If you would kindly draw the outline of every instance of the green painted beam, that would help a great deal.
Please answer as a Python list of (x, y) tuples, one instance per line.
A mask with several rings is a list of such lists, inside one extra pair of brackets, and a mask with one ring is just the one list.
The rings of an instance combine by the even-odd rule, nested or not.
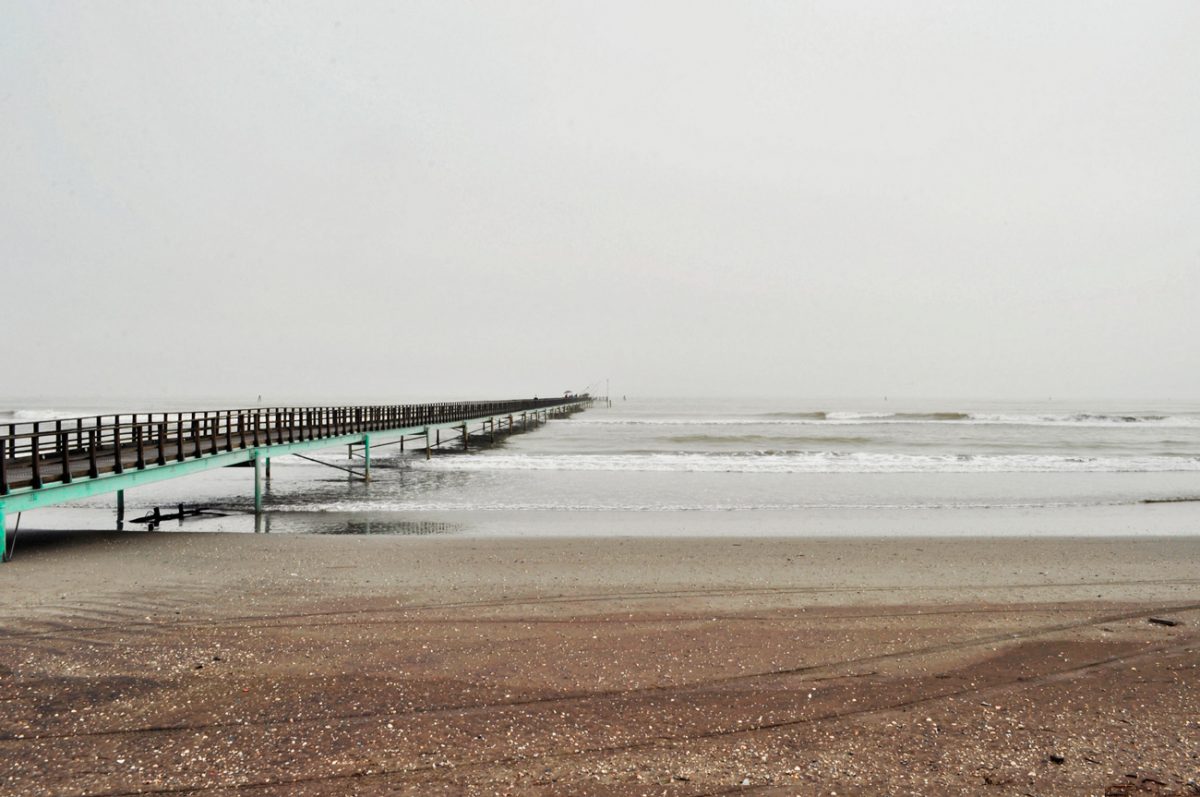
[[(168, 463), (164, 465), (149, 465), (143, 470), (129, 469), (122, 473), (106, 473), (95, 478), (77, 477), (70, 483), (56, 483), (37, 488), (20, 488), (0, 498), (0, 516), (68, 502), (175, 478), (180, 478), (213, 469), (254, 461), (257, 456), (274, 457), (353, 443), (364, 443), (364, 435), (360, 432), (352, 434), (223, 452)], [(495, 416), (482, 416), (472, 419), (375, 431), (370, 434), (380, 437), (419, 434), (438, 429), (459, 429), (465, 424), (489, 420)], [(4, 531), (0, 528), (0, 540)], [(563, 405), (573, 407), (582, 405)]]

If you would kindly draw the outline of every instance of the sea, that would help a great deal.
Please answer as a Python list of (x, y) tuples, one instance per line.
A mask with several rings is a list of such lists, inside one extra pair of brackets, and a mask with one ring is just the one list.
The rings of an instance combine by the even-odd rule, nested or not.
[[(1013, 402), (938, 400), (673, 399), (616, 396), (583, 412), (466, 452), (449, 445), (427, 460), (419, 446), (384, 445), (372, 451), (373, 480), (367, 483), (329, 465), (358, 468), (341, 446), (311, 454), (319, 463), (288, 455), (274, 459), (262, 517), (254, 517), (252, 470), (228, 468), (126, 491), (127, 521), (183, 504), (206, 514), (161, 524), (158, 533), (200, 531), (283, 533), (449, 535), (1026, 536), (1191, 535), (1200, 533), (1200, 402)], [(113, 495), (25, 513), (24, 529), (112, 529), (115, 520)], [(134, 409), (57, 403), (53, 406), (0, 406), (0, 424)], [(126, 530), (146, 528), (128, 521)]]

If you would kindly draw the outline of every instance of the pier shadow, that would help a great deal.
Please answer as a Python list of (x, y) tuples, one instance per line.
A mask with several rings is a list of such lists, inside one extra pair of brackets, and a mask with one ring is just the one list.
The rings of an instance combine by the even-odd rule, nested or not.
[(140, 528), (119, 530), (103, 530), (25, 529), (19, 530), (14, 541), (13, 530), (9, 528), (7, 542), (14, 555), (14, 561), (18, 561), (25, 556), (33, 556), (64, 551), (85, 551), (89, 549), (111, 546), (116, 543), (125, 544), (136, 544), (135, 540), (148, 540), (161, 534), (157, 532), (149, 533)]
[(259, 517), (232, 515), (235, 519), (243, 519), (245, 528), (235, 530), (189, 529), (177, 528), (173, 521), (169, 527), (151, 530), (140, 524), (126, 524), (124, 529), (69, 529), (23, 528), (14, 536), (12, 528), (8, 530), (7, 542), (14, 555), (14, 562), (26, 557), (72, 553), (98, 552), (119, 546), (135, 550), (163, 544), (166, 539), (181, 534), (244, 534), (253, 532), (283, 534), (430, 536), (458, 534), (467, 528), (466, 524), (454, 522), (355, 516), (341, 513), (265, 513)]

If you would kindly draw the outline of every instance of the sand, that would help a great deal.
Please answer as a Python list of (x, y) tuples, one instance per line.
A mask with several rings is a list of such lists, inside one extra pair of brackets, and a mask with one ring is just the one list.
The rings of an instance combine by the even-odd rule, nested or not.
[(131, 533), (22, 535), (15, 561), (1, 568), (0, 791), (5, 794), (669, 794), (1200, 794), (1200, 538), (1060, 539), (515, 538)]

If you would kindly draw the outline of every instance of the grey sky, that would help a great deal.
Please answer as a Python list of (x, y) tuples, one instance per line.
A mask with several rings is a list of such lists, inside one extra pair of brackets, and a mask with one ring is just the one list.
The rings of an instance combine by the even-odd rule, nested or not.
[(1200, 3), (446, 3), (425, 3), (0, 3), (0, 286), (4, 339), (0, 394), (291, 399), (511, 395), (576, 388), (611, 375), (614, 392), (638, 394), (1200, 398)]

